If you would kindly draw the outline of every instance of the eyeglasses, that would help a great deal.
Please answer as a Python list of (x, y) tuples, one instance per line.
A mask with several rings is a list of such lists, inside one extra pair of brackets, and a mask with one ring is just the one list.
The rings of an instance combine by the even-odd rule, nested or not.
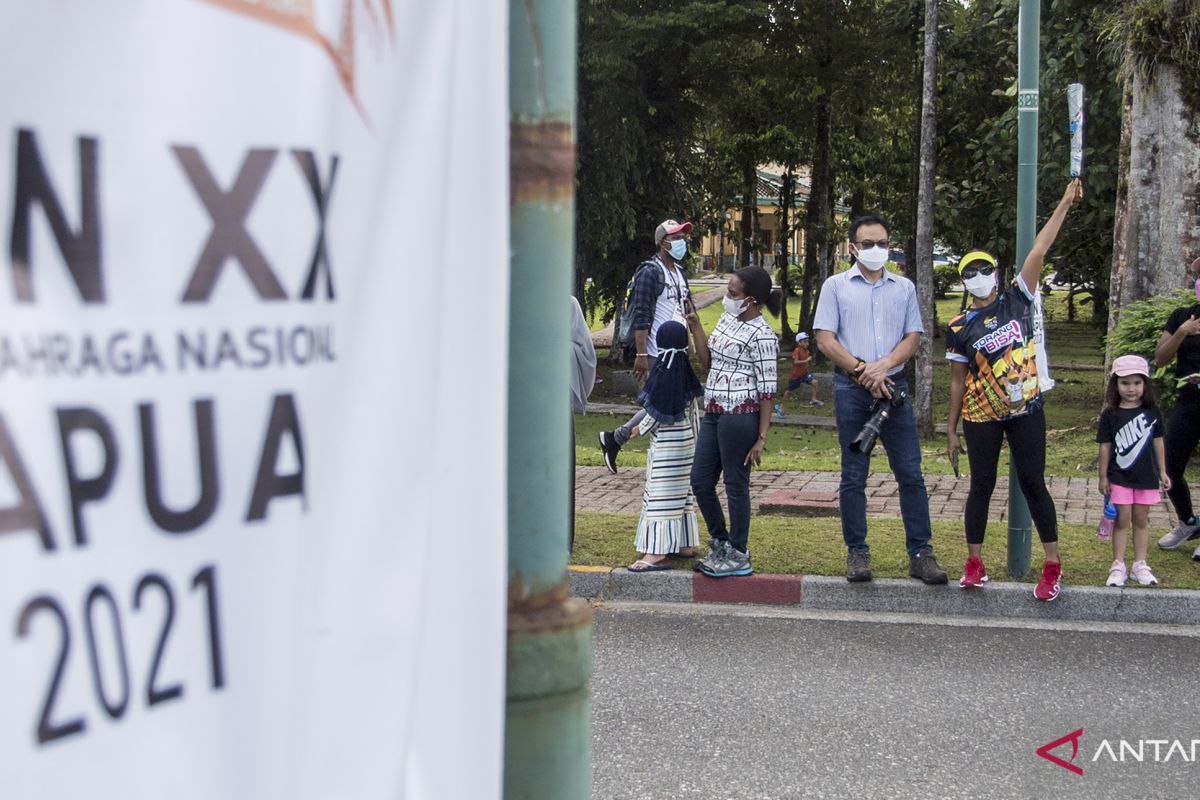
[(858, 242), (857, 244), (860, 249), (870, 249), (877, 246), (887, 249), (890, 243), (888, 239), (876, 240), (865, 239)]
[(990, 276), (994, 273), (996, 268), (993, 266), (990, 265), (982, 267), (967, 267), (962, 273), (961, 277), (964, 279), (970, 279), (975, 277), (978, 275)]

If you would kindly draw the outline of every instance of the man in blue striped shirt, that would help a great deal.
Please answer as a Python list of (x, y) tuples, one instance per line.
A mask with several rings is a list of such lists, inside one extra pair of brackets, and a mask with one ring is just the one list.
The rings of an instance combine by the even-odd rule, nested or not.
[[(908, 386), (900, 373), (917, 348), (923, 326), (913, 282), (886, 269), (889, 258), (889, 229), (886, 220), (877, 214), (855, 218), (849, 232), (852, 267), (828, 278), (822, 286), (813, 324), (819, 349), (834, 362), (834, 410), (841, 450), (841, 475), (839, 505), (843, 536), (847, 549), (847, 581), (856, 582), (872, 580), (867, 532), (865, 489), (871, 454), (851, 445), (875, 410), (875, 403), (908, 397)], [(947, 576), (938, 564), (932, 550), (928, 497), (921, 469), (920, 442), (910, 404), (906, 401), (891, 408), (878, 433), (898, 484), (911, 576), (930, 584), (946, 584)]]

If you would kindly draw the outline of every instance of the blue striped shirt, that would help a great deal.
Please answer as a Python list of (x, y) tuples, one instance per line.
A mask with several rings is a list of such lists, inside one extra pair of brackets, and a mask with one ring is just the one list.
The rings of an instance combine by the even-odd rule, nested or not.
[[(924, 331), (914, 284), (908, 279), (885, 270), (881, 279), (872, 284), (865, 279), (857, 266), (852, 266), (847, 270), (829, 277), (823, 284), (813, 322), (814, 329), (832, 331), (838, 340), (851, 354), (868, 362), (876, 361), (892, 352), (906, 334)], [(890, 371), (890, 376), (901, 372), (904, 367), (900, 366)]]

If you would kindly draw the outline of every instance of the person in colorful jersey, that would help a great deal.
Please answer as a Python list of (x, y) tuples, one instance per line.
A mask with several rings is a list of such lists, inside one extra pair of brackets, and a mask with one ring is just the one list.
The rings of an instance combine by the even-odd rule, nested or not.
[(973, 298), (973, 306), (951, 320), (946, 333), (947, 355), (952, 367), (947, 436), (947, 454), (953, 462), (962, 448), (957, 430), (961, 417), (971, 472), (970, 488), (964, 511), (968, 558), (959, 584), (964, 588), (981, 588), (988, 578), (981, 554), (1002, 441), (1008, 440), (1011, 459), (1045, 552), (1043, 571), (1034, 593), (1037, 600), (1052, 601), (1060, 595), (1062, 570), (1058, 544), (1056, 509), (1045, 485), (1046, 424), (1039, 382), (1032, 313), (1047, 252), (1057, 236), (1070, 207), (1084, 197), (1082, 183), (1072, 179), (1051, 217), (1043, 226), (1012, 285), (1003, 291), (998, 290), (996, 259), (984, 251), (969, 252), (957, 265), (964, 285)]

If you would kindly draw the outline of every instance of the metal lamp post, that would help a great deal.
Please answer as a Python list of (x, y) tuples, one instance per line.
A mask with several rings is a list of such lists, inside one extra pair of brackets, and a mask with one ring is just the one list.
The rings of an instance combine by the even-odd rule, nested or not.
[[(1030, 251), (1035, 237), (1037, 191), (1040, 34), (1040, 0), (1021, 0), (1019, 13), (1018, 136), (1017, 227), (1014, 269), (1019, 268)], [(1008, 530), (1008, 574), (1013, 577), (1022, 577), (1029, 573), (1032, 529), (1031, 516), (1026, 499), (1020, 488), (1010, 456)]]

